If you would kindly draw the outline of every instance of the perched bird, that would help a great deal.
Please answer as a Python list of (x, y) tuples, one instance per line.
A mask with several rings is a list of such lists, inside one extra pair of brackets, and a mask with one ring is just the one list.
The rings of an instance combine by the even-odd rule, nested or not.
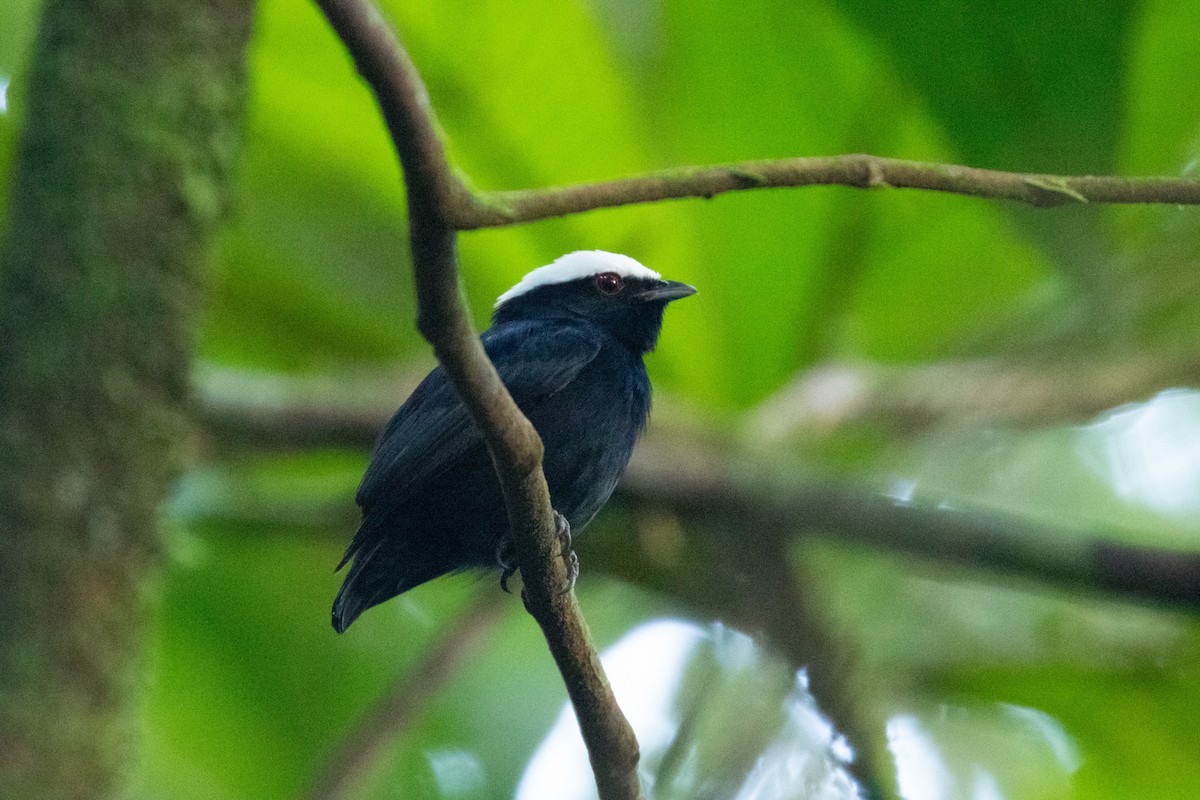
[[(544, 440), (544, 470), (554, 508), (575, 532), (585, 527), (609, 498), (624, 471), (650, 409), (651, 391), (642, 356), (655, 348), (667, 303), (696, 293), (692, 286), (667, 280), (630, 257), (601, 251), (578, 251), (531, 272), (497, 299), (490, 329), (481, 336), (484, 347), (518, 405)], [(503, 568), (505, 579), (513, 573), (512, 547), (501, 489), (483, 440), (441, 367), (430, 373), (395, 414), (379, 438), (356, 498), (363, 519), (339, 567), (352, 563), (332, 608), (332, 625), (340, 634), (366, 609), (441, 575), (471, 568)]]

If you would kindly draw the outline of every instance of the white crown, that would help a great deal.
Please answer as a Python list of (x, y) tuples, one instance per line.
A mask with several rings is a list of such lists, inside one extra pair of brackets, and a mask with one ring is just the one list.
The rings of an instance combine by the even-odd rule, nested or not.
[(611, 272), (626, 278), (637, 278), (657, 281), (661, 279), (661, 275), (628, 256), (597, 250), (571, 252), (560, 257), (550, 264), (536, 269), (528, 273), (514, 286), (498, 297), (495, 308), (540, 286), (563, 283), (602, 273)]

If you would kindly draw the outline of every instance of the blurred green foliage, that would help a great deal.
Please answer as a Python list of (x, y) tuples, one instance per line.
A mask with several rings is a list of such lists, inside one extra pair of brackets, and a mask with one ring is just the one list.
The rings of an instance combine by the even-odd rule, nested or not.
[[(999, 7), (945, 0), (918, 7), (872, 0), (633, 1), (451, 0), (439, 3), (382, 3), (426, 77), (455, 161), (481, 189), (535, 187), (692, 163), (851, 152), (1033, 171), (1195, 174), (1200, 148), (1200, 2), (1020, 0)], [(672, 309), (651, 370), (658, 391), (727, 427), (805, 367), (833, 357), (903, 364), (1058, 347), (1104, 352), (1129, 341), (1186, 349), (1200, 294), (1181, 275), (1195, 273), (1200, 247), (1196, 211), (1176, 208), (1034, 211), (958, 197), (816, 188), (760, 192), (603, 212), (462, 236), (462, 263), (469, 297), (481, 327), (494, 298), (528, 270), (574, 248), (620, 250), (701, 289), (697, 298)], [(139, 796), (194, 800), (297, 798), (335, 746), (394, 675), (408, 671), (465, 606), (470, 580), (444, 580), (375, 610), (340, 639), (328, 627), (328, 606), (339, 580), (330, 573), (355, 523), (350, 501), (364, 455), (322, 452), (270, 459), (232, 453), (189, 474), (166, 509), (170, 555), (150, 640), (143, 760), (131, 772)], [(1200, 781), (1200, 633), (1195, 619), (983, 582), (911, 563), (829, 547), (805, 550), (834, 623), (855, 642), (880, 716), (912, 714), (940, 747), (953, 797), (993, 785), (1003, 797), (1162, 798), (1187, 796)], [(236, 207), (214, 260), (197, 348), (200, 361), (254, 371), (344, 374), (430, 359), (415, 329), (399, 171), (369, 94), (312, 4), (264, 0), (252, 57), (253, 95)], [(913, 440), (891, 431), (851, 432), (810, 456), (814, 466), (880, 481), (900, 475), (929, 497), (981, 504), (1125, 537), (1195, 547), (1200, 530), (1195, 504), (1172, 514), (1116, 489), (1103, 466), (1107, 428), (1016, 431), (961, 429)], [(448, 679), (364, 787), (364, 796), (506, 797), (559, 709), (563, 694), (539, 635), (514, 599), (496, 596), (511, 607), (481, 653)], [(610, 644), (641, 621), (685, 612), (673, 599), (588, 577), (586, 561), (580, 598), (601, 643)], [(0, 123), (0, 178), (7, 175), (21, 109), (21, 66), (35, 26), (36, 2), (9, 0), (0, 32), (0, 80), (13, 79)], [(1079, 753), (1078, 764), (1057, 757), (1010, 708), (1027, 707), (1054, 719)], [(470, 772), (460, 783), (439, 781), (436, 754), (469, 754)], [(708, 720), (736, 717), (736, 698), (706, 715)], [(696, 744), (698, 754), (719, 751), (720, 737)], [(762, 680), (778, 696), (778, 674), (765, 667)]]

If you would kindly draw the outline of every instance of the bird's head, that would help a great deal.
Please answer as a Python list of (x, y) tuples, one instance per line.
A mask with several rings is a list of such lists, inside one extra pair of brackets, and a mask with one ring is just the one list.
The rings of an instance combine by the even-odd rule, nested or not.
[(694, 294), (697, 290), (686, 284), (662, 279), (659, 274), (627, 256), (596, 250), (569, 253), (544, 266), (534, 270), (498, 298), (493, 315), (493, 323), (530, 319), (583, 319), (600, 326), (638, 353), (654, 350), (661, 327), (663, 312), (669, 302)]

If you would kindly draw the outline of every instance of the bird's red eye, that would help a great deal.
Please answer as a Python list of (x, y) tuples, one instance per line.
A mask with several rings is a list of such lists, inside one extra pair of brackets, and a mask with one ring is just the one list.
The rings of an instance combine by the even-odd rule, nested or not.
[(604, 272), (596, 275), (594, 279), (596, 289), (602, 294), (608, 296), (612, 296), (621, 292), (624, 286), (621, 276), (613, 272)]

